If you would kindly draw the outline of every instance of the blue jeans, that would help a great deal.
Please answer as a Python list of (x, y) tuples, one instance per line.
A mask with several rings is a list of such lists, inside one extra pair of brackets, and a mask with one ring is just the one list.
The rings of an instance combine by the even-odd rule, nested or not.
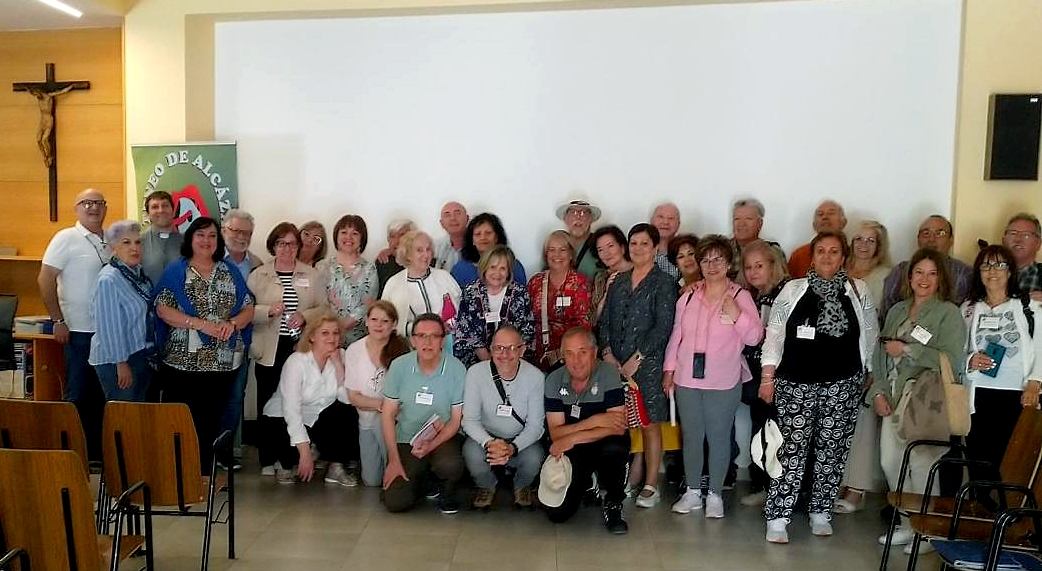
[(125, 389), (118, 386), (117, 365), (111, 363), (95, 365), (94, 367), (104, 393), (106, 401), (118, 401), (144, 402), (146, 393), (151, 382), (153, 371), (148, 362), (147, 351), (143, 350), (131, 355), (127, 362), (131, 369), (133, 379), (131, 385)]
[[(220, 421), (220, 431), (229, 430), (234, 434), (233, 448), (238, 449), (241, 445), (241, 423), (243, 412), (244, 396), (249, 373), (249, 359), (244, 359), (238, 370), (224, 406)], [(258, 411), (259, 418), (262, 411)]]
[(101, 425), (105, 399), (95, 369), (88, 362), (93, 332), (70, 332), (68, 343), (64, 347), (66, 370), (66, 381), (63, 399), (76, 405), (86, 437), (89, 459), (94, 460), (101, 460)]

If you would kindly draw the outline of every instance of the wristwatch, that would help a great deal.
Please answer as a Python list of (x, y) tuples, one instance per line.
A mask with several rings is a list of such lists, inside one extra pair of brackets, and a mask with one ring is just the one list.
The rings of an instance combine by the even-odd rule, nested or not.
[(52, 320), (53, 324), (57, 325), (58, 324), (66, 325), (66, 320), (63, 318), (58, 319)]

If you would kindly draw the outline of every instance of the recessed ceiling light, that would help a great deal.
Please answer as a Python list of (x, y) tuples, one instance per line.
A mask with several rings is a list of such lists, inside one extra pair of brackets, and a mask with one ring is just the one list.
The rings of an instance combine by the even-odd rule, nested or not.
[(82, 16), (82, 12), (58, 0), (37, 0), (51, 7), (66, 13), (74, 17), (79, 18)]

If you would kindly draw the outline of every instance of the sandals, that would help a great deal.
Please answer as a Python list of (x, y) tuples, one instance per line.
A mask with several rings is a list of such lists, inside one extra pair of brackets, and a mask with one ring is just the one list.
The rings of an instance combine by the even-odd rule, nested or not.
[[(849, 488), (845, 496), (836, 500), (834, 504), (834, 513), (854, 513), (864, 508), (864, 499), (865, 491)], [(845, 497), (850, 495), (856, 495), (857, 499), (856, 503), (849, 500)]]
[(661, 495), (655, 486), (649, 485), (645, 485), (637, 496), (635, 503), (638, 507), (649, 508), (654, 507), (659, 502)]

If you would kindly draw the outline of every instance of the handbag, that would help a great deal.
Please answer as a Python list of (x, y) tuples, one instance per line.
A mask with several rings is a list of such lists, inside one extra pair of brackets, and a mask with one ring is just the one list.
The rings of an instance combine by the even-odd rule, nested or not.
[(940, 370), (943, 387), (950, 434), (956, 436), (967, 436), (971, 427), (971, 416), (969, 400), (969, 390), (967, 386), (956, 381), (953, 369), (946, 353), (940, 352)]
[(900, 398), (893, 413), (897, 436), (906, 442), (920, 440), (948, 440), (951, 434), (945, 398), (945, 391), (940, 374), (936, 371), (927, 368), (914, 378), (906, 380)]
[(638, 386), (632, 378), (626, 376), (624, 384), (624, 399), (626, 419), (628, 428), (642, 428), (651, 424), (644, 402), (642, 395)]

